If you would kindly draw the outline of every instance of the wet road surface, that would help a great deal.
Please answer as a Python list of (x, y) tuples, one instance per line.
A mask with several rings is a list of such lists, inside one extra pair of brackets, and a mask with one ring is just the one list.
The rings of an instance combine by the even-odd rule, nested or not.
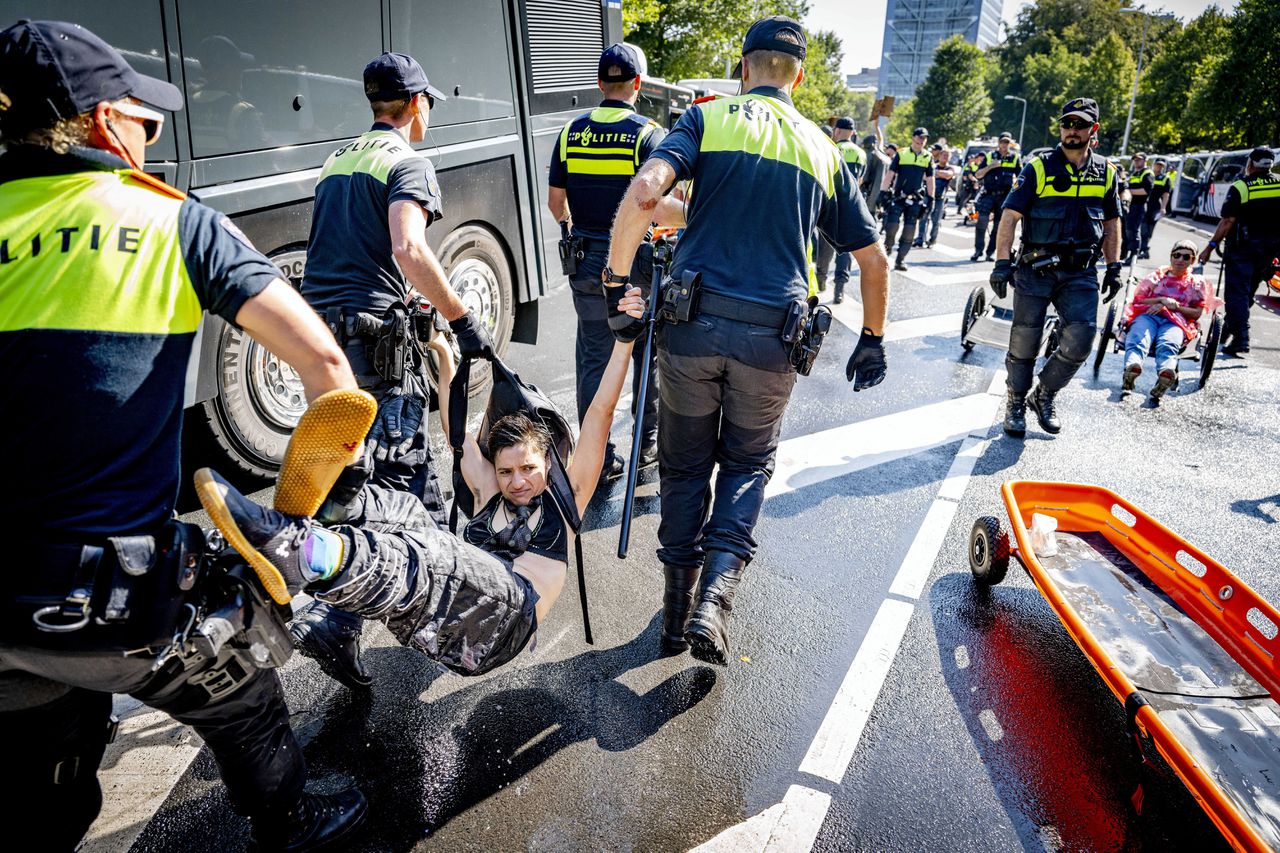
[[(1087, 365), (1059, 400), (1065, 430), (1054, 439), (1032, 427), (1024, 442), (1000, 434), (1004, 352), (980, 346), (963, 358), (957, 334), (965, 298), (991, 267), (967, 262), (973, 232), (946, 219), (940, 249), (913, 252), (910, 272), (894, 274), (886, 383), (856, 396), (842, 374), (859, 329), (856, 278), (812, 377), (798, 381), (757, 539), (762, 543), (735, 602), (732, 664), (727, 670), (657, 655), (662, 576), (656, 560), (657, 482), (651, 472), (643, 479), (629, 561), (614, 558), (622, 484), (600, 492), (590, 511), (585, 542), (596, 646), (585, 646), (573, 583), (540, 630), (538, 647), (498, 672), (470, 680), (444, 672), (373, 624), (364, 634), (375, 687), (367, 697), (351, 694), (296, 654), (281, 674), (317, 791), (358, 783), (371, 798), (370, 819), (350, 850), (687, 850), (798, 850), (1219, 849), (1216, 831), (1182, 787), (1138, 766), (1117, 704), (1023, 572), (984, 595), (969, 580), (965, 544), (975, 516), (1002, 512), (997, 487), (1010, 478), (1091, 481), (1116, 490), (1218, 558), (1274, 603), (1280, 599), (1272, 554), (1280, 513), (1280, 325), (1274, 304), (1254, 306), (1256, 344), (1250, 361), (1221, 358), (1206, 390), (1195, 389), (1195, 366), (1184, 363), (1184, 383), (1153, 411), (1136, 395), (1119, 400), (1120, 356), (1109, 354), (1096, 380)], [(103, 765), (108, 805), (149, 784), (156, 792), (95, 829), (88, 850), (236, 850), (247, 842), (248, 824), (230, 811), (212, 760), (184, 730), (140, 714)], [(539, 347), (513, 346), (509, 361), (572, 412), (572, 307), (566, 288), (545, 299)], [(1186, 232), (1159, 226), (1152, 253), (1159, 257)], [(1147, 793), (1141, 816), (1129, 801), (1140, 781)]]

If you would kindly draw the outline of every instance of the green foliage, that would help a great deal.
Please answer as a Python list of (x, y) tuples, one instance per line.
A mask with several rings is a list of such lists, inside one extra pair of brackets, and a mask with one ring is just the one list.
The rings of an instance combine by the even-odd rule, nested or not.
[(1216, 143), (1219, 135), (1212, 119), (1205, 114), (1212, 81), (1229, 48), (1228, 18), (1217, 7), (1211, 7), (1166, 42), (1143, 71), (1135, 115), (1134, 141), (1143, 147), (1159, 150), (1191, 149)]
[(933, 62), (925, 79), (917, 89), (913, 101), (913, 118), (928, 128), (934, 137), (943, 136), (959, 144), (981, 133), (989, 122), (992, 104), (986, 85), (987, 64), (983, 51), (957, 34), (941, 42), (935, 52)]
[[(920, 124), (916, 120), (916, 99), (912, 98), (895, 102), (893, 115), (888, 119), (884, 129), (884, 141), (897, 144), (900, 148), (909, 145), (912, 139), (912, 130)], [(957, 144), (963, 145), (964, 141)]]
[(1187, 117), (1214, 135), (1221, 147), (1243, 147), (1280, 142), (1280, 91), (1276, 82), (1280, 77), (1280, 52), (1276, 47), (1276, 38), (1280, 31), (1280, 3), (1275, 0), (1242, 0), (1228, 24), (1227, 47), (1218, 57), (1210, 71), (1208, 83), (1194, 92)]
[(1078, 92), (1097, 101), (1100, 115), (1109, 118), (1099, 131), (1100, 147), (1105, 151), (1118, 151), (1123, 136), (1136, 68), (1135, 60), (1128, 47), (1115, 31), (1107, 34), (1092, 48), (1073, 84)]

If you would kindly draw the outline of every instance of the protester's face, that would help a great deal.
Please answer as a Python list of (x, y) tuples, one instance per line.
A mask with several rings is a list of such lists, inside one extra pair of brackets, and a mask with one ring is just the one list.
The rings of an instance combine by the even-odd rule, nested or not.
[(1190, 248), (1177, 248), (1172, 251), (1170, 258), (1171, 266), (1174, 273), (1181, 276), (1190, 267), (1194, 260), (1195, 256)]
[(510, 502), (518, 506), (526, 505), (535, 497), (545, 491), (547, 482), (547, 458), (528, 443), (523, 443), (498, 450), (494, 460), (494, 464), (500, 492)]

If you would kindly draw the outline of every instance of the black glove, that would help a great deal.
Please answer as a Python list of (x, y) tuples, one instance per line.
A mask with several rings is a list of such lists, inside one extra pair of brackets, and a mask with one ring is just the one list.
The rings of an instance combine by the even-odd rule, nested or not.
[(626, 343), (635, 341), (645, 331), (646, 323), (642, 320), (634, 318), (618, 309), (618, 303), (632, 286), (628, 283), (615, 284), (606, 282), (602, 287), (608, 313), (608, 323), (615, 340)]
[(419, 453), (425, 457), (424, 446), (418, 436), (425, 414), (423, 401), (413, 394), (407, 394), (397, 390), (392, 392), (385, 398), (379, 401), (377, 416), (366, 438), (366, 455), (372, 455), (373, 464), (416, 464), (422, 461), (418, 457)]
[(846, 379), (854, 383), (854, 392), (873, 387), (884, 380), (887, 369), (887, 362), (883, 344), (883, 336), (873, 334), (865, 327), (861, 333), (858, 343), (846, 366)]
[(989, 282), (997, 297), (1002, 299), (1006, 297), (1008, 292), (1008, 285), (1014, 274), (1012, 259), (1001, 259), (996, 261), (989, 278)]
[(449, 322), (449, 327), (452, 332), (459, 347), (461, 358), (481, 358), (492, 361), (496, 356), (496, 351), (491, 337), (486, 327), (475, 319), (470, 311), (457, 319)]
[(1122, 264), (1118, 262), (1114, 262), (1107, 265), (1106, 272), (1103, 279), (1102, 287), (1105, 292), (1104, 300), (1104, 304), (1112, 301), (1122, 288), (1121, 274)]

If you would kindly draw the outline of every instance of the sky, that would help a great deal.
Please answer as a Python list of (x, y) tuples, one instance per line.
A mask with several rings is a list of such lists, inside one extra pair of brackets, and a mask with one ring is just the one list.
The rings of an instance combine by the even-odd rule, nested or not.
[[(810, 13), (805, 22), (807, 28), (833, 30), (843, 39), (845, 50), (844, 73), (857, 73), (862, 67), (879, 67), (887, 3), (882, 0), (810, 0)], [(1184, 21), (1194, 18), (1214, 3), (1203, 0), (1150, 0), (1145, 5), (1152, 10), (1162, 9), (1176, 15)], [(1016, 19), (1018, 10), (1031, 0), (1004, 0), (1004, 20), (1010, 24)], [(1239, 0), (1220, 0), (1216, 4), (1225, 9), (1234, 9)]]

